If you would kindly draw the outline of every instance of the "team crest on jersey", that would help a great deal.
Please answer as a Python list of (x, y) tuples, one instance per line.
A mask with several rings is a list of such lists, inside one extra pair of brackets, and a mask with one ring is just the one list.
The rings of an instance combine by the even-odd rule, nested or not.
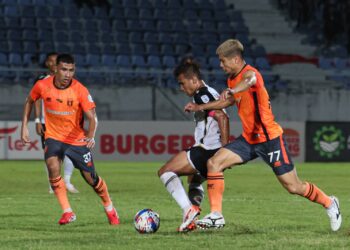
[(201, 101), (202, 99), (203, 103), (208, 103), (210, 99), (209, 98), (207, 95), (203, 95), (202, 97), (201, 95)]
[(90, 102), (94, 102), (91, 95), (89, 93), (88, 98), (88, 99)]
[(67, 102), (68, 107), (69, 106), (73, 106), (73, 99), (68, 99)]

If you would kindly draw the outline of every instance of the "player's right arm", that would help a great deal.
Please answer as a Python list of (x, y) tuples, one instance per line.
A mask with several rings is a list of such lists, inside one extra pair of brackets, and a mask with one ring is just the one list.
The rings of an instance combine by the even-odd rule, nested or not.
[(28, 122), (30, 118), (31, 112), (35, 101), (39, 99), (41, 96), (41, 85), (37, 83), (36, 83), (32, 89), (30, 93), (26, 99), (24, 106), (24, 108), (22, 120), (21, 133), (21, 139), (23, 144), (26, 144), (30, 142), (28, 127)]
[(194, 112), (206, 110), (218, 110), (223, 109), (232, 105), (235, 103), (235, 100), (233, 96), (231, 96), (225, 99), (221, 99), (203, 104), (201, 104), (199, 105), (191, 102), (186, 105), (184, 109), (185, 112)]
[(36, 131), (38, 135), (42, 136), (44, 135), (44, 131), (43, 127), (41, 123), (41, 99), (39, 99), (35, 101), (34, 106), (35, 119)]
[(26, 144), (30, 142), (28, 127), (28, 123), (34, 102), (34, 101), (29, 94), (25, 102), (23, 115), (22, 119), (21, 134), (21, 139), (23, 144)]

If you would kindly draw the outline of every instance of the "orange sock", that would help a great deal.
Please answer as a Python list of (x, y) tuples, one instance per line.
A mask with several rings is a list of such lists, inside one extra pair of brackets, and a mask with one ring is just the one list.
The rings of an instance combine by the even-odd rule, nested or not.
[(211, 211), (212, 212), (216, 211), (222, 213), (222, 201), (224, 190), (224, 176), (222, 172), (217, 172), (219, 173), (208, 173), (207, 176), (207, 188)]
[(104, 206), (105, 207), (109, 206), (112, 203), (109, 195), (107, 186), (103, 179), (100, 176), (99, 179), (98, 183), (94, 188), (95, 192), (101, 197), (102, 202)]
[(53, 179), (49, 179), (50, 184), (54, 192), (63, 211), (66, 212), (70, 210), (71, 212), (71, 208), (68, 200), (66, 188), (64, 181), (61, 176), (58, 177)]
[(328, 196), (321, 190), (315, 185), (311, 183), (306, 182), (307, 188), (306, 186), (306, 190), (303, 196), (311, 201), (315, 202), (322, 205), (323, 207), (328, 208), (331, 204), (332, 202), (329, 196)]

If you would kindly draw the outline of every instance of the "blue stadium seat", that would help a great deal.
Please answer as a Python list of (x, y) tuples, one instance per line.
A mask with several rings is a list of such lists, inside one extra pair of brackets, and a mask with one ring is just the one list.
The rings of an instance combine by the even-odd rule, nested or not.
[(146, 51), (147, 55), (155, 55), (159, 56), (160, 54), (159, 48), (158, 44), (146, 44)]
[(135, 0), (122, 0), (122, 6), (126, 7), (127, 8), (137, 8), (138, 6), (137, 1)]
[(24, 53), (23, 56), (23, 65), (25, 66), (29, 66), (33, 65), (34, 61), (34, 57), (37, 55), (33, 53)]
[(67, 42), (69, 39), (69, 37), (67, 33), (63, 31), (58, 31), (53, 33), (53, 37), (54, 41), (61, 42)]
[(167, 14), (167, 10), (166, 9), (162, 9), (158, 8), (154, 10), (154, 15), (153, 15), (155, 20), (167, 20), (168, 18)]
[(33, 18), (36, 17), (36, 8), (33, 6), (26, 6), (22, 7), (22, 12), (21, 17)]
[(26, 41), (28, 42), (24, 42), (23, 45), (23, 51), (26, 53), (36, 53), (37, 51), (37, 47), (36, 42), (32, 41)]
[(61, 42), (56, 42), (55, 51), (59, 52), (60, 53), (71, 53), (71, 49), (69, 45), (67, 44), (69, 43)]
[(129, 68), (133, 65), (131, 65), (130, 57), (126, 55), (120, 55), (120, 54), (116, 56), (116, 65), (120, 68), (124, 68), (131, 69)]
[(8, 30), (8, 34), (7, 36), (9, 40), (14, 41), (18, 41), (22, 40), (22, 32), (19, 30)]
[(52, 29), (52, 23), (50, 19), (44, 18), (37, 18), (37, 27), (39, 31), (45, 29), (53, 30)]
[(89, 52), (86, 56), (86, 65), (92, 67), (96, 66), (100, 66), (101, 63), (100, 56), (99, 54), (90, 54)]
[(225, 1), (226, 0), (215, 0), (211, 1), (213, 2), (213, 7), (218, 10), (226, 10), (227, 8)]
[(139, 15), (138, 10), (137, 8), (126, 8), (128, 7), (124, 8), (124, 16), (127, 17), (128, 20), (137, 19), (139, 19)]
[(90, 30), (91, 31), (86, 31), (84, 34), (84, 40), (89, 43), (93, 43), (97, 41), (98, 35), (97, 33), (96, 35), (96, 31)]
[(212, 1), (206, 0), (199, 0), (198, 3), (198, 8), (202, 10), (208, 10), (210, 11), (214, 9), (214, 7)]
[(213, 22), (214, 20), (214, 18), (210, 10), (206, 9), (202, 9), (199, 13), (199, 16), (200, 20), (205, 21)]
[(177, 32), (179, 33), (175, 33), (173, 41), (174, 44), (184, 44), (188, 45), (189, 43), (189, 39), (187, 33), (183, 33)]
[(11, 0), (2, 0), (2, 4), (6, 6), (17, 5), (17, 1)]
[(39, 45), (39, 51), (42, 53), (49, 53), (53, 51), (55, 51), (55, 46), (53, 42), (51, 41), (47, 41), (45, 42), (40, 42)]
[(333, 60), (329, 58), (323, 57), (321, 57), (323, 56), (319, 57), (319, 67), (323, 69), (332, 69), (333, 67)]
[(136, 55), (140, 55), (142, 56), (146, 54), (146, 50), (145, 49), (144, 44), (138, 43), (136, 44), (131, 44), (130, 46), (132, 54)]
[(44, 5), (40, 5), (36, 7), (36, 12), (35, 14), (36, 18), (46, 18), (49, 16), (46, 14), (50, 12), (50, 8), (48, 6)]
[(82, 31), (84, 27), (82, 21), (81, 23), (80, 19), (70, 19), (72, 18), (68, 19), (67, 24), (69, 28), (70, 31), (77, 31), (81, 32)]
[(217, 45), (212, 44), (208, 44), (206, 48), (206, 53), (209, 57), (214, 56), (212, 57), (216, 56), (216, 53)]
[(35, 29), (37, 28), (36, 23), (34, 18), (22, 18), (21, 20), (21, 24), (22, 28), (26, 28), (29, 29), (27, 28)]
[(94, 16), (94, 14), (92, 10), (86, 6), (85, 6), (81, 8), (80, 7), (79, 13), (80, 17), (87, 20), (88, 19), (92, 19)]
[(17, 53), (21, 53), (23, 50), (22, 46), (22, 42), (20, 41), (9, 41), (9, 51), (12, 52)]
[(171, 44), (162, 44), (161, 47), (161, 54), (165, 55), (163, 56), (167, 55), (174, 56), (175, 54), (174, 46)]
[(144, 56), (138, 55), (131, 55), (131, 63), (133, 67), (138, 68), (146, 68), (147, 66)]
[(42, 6), (46, 5), (46, 0), (33, 0), (33, 5), (38, 6)]
[(111, 23), (108, 21), (110, 20), (104, 19), (100, 20), (98, 20), (98, 30), (101, 32), (111, 32), (112, 28)]
[(10, 52), (10, 50), (9, 45), (7, 41), (0, 41), (0, 52), (2, 53), (6, 53)]
[(4, 16), (7, 17), (19, 17), (20, 15), (20, 11), (19, 11), (17, 6), (10, 6), (6, 5), (4, 8)]
[(137, 5), (138, 8), (143, 9), (153, 9), (154, 7), (150, 1), (146, 0), (138, 0)]
[(53, 26), (54, 30), (59, 31), (64, 30), (68, 30), (68, 26), (67, 22), (61, 19), (56, 19), (55, 21), (54, 19)]
[(118, 20), (113, 20), (112, 25), (112, 29), (115, 31), (124, 31), (128, 30), (128, 28), (125, 21), (124, 20), (120, 20), (116, 19)]
[(119, 43), (118, 45), (117, 43), (116, 50), (116, 54), (120, 54), (127, 55), (131, 54), (131, 50), (129, 44), (130, 43)]
[(102, 49), (102, 53), (105, 54), (115, 54), (116, 52), (115, 46), (111, 44), (105, 43), (104, 45), (103, 43)]
[(110, 43), (114, 41), (113, 34), (110, 32), (100, 32), (99, 35), (99, 41), (104, 44), (106, 44)]
[(0, 65), (3, 66), (8, 66), (8, 59), (6, 54), (1, 52), (0, 53)]
[(159, 36), (159, 43), (164, 44), (173, 44), (174, 42), (172, 36), (168, 33), (160, 33)]
[(209, 45), (211, 44), (218, 45), (219, 43), (219, 38), (217, 33), (211, 32), (206, 32), (202, 35), (204, 43)]
[(145, 43), (151, 43), (153, 44), (158, 43), (158, 33), (152, 32), (148, 32), (144, 33), (144, 39), (143, 39)]
[[(198, 20), (199, 18), (196, 11), (192, 9), (185, 9), (184, 16), (185, 19), (190, 20)], [(186, 0), (185, 2), (187, 2)]]
[(124, 19), (124, 12), (122, 8), (118, 8), (112, 7), (110, 10), (109, 15), (111, 18), (116, 19)]
[(210, 67), (214, 70), (219, 70), (220, 68), (220, 62), (217, 56), (211, 56), (210, 58), (209, 56), (208, 63), (209, 67)]
[(198, 8), (197, 3), (193, 0), (185, 0), (187, 1), (183, 1), (183, 8), (187, 10), (197, 10)]
[(173, 0), (171, 1), (167, 1), (167, 8), (170, 9), (177, 9), (181, 8), (182, 4), (181, 4), (180, 0)]
[(248, 27), (244, 24), (233, 23), (231, 26), (234, 32), (237, 33), (245, 33), (245, 34), (249, 33), (249, 31)]
[(234, 32), (234, 31), (229, 23), (223, 22), (218, 22), (217, 25), (217, 31), (220, 33), (230, 33)]
[(259, 45), (253, 46), (252, 47), (252, 54), (256, 57), (264, 57), (266, 56), (266, 52), (265, 48), (261, 45), (257, 44)]
[(175, 48), (176, 55), (181, 56), (182, 56), (188, 53), (189, 52), (189, 48), (188, 44), (177, 44), (176, 43)]
[(5, 18), (5, 21), (7, 26), (6, 28), (16, 29), (20, 29), (21, 27), (20, 18), (16, 17), (7, 17), (9, 18)]
[(113, 67), (116, 65), (116, 59), (114, 55), (112, 54), (102, 54), (101, 58), (102, 62), (102, 66)]
[(334, 58), (334, 65), (335, 69), (340, 70), (347, 70), (347, 60), (346, 58), (342, 58), (336, 57), (338, 58)]
[(22, 59), (21, 54), (17, 53), (9, 53), (9, 64), (12, 66), (22, 66)]
[(152, 20), (142, 20), (141, 23), (142, 27), (144, 31), (157, 31), (157, 27), (155, 26), (155, 22)]
[(127, 20), (127, 27), (130, 32), (137, 31), (143, 31), (142, 25), (141, 24), (139, 20)]
[(128, 43), (129, 41), (129, 36), (127, 32), (120, 31), (118, 32), (114, 32), (114, 40), (118, 43)]
[(147, 64), (149, 68), (154, 68), (161, 69), (162, 67), (161, 61), (159, 56), (153, 55), (149, 55), (147, 58)]
[(96, 32), (99, 31), (98, 26), (98, 22), (94, 19), (86, 19), (84, 23), (84, 27), (85, 31), (92, 31)]
[(95, 43), (89, 43), (86, 45), (87, 53), (92, 54), (97, 54), (97, 55), (101, 53), (101, 48)]
[(85, 67), (86, 65), (86, 59), (84, 55), (82, 54), (74, 54), (75, 63), (77, 66), (78, 67)]
[(186, 27), (181, 19), (179, 20), (175, 20), (177, 21), (172, 22), (172, 30), (176, 32), (184, 32), (186, 29)]
[(139, 32), (130, 32), (129, 35), (129, 41), (132, 43), (143, 43), (143, 33)]
[(76, 54), (85, 54), (87, 53), (87, 49), (80, 43), (73, 43), (72, 48), (72, 52)]
[(69, 40), (74, 44), (80, 44), (83, 40), (84, 42), (84, 36), (82, 35), (84, 35), (81, 31), (77, 30), (71, 30), (70, 33), (69, 38), (70, 36)]
[(4, 41), (7, 40), (7, 33), (5, 29), (1, 29), (0, 32), (0, 41)]
[(22, 40), (27, 41), (37, 41), (38, 37), (38, 34), (36, 29), (25, 29), (27, 30), (23, 30), (22, 36)]
[(168, 32), (172, 30), (172, 28), (171, 23), (167, 20), (159, 20), (157, 24), (158, 31), (163, 32)]
[(164, 57), (163, 55), (162, 62), (163, 66), (166, 68), (172, 69), (174, 68), (176, 64), (175, 57), (169, 55), (165, 55)]
[(202, 28), (198, 21), (192, 20), (193, 21), (188, 21), (187, 26), (187, 30), (189, 33), (196, 32), (201, 32), (202, 34), (203, 30), (202, 32)]
[[(52, 18), (59, 19), (64, 18), (66, 15), (66, 9), (62, 6), (51, 6), (50, 4), (50, 12), (49, 16)], [(67, 8), (67, 16), (75, 17), (75, 19), (79, 10), (77, 9), (73, 10), (72, 8)], [(73, 13), (70, 13), (74, 11), (74, 15)]]
[(151, 20), (153, 20), (153, 15), (151, 9), (140, 9), (139, 16), (140, 19)]
[(219, 22), (228, 22), (226, 23), (230, 22), (230, 19), (227, 13), (226, 14), (226, 10), (220, 10), (216, 9), (214, 12), (214, 19)]
[(208, 32), (214, 32), (216, 33), (217, 31), (216, 22), (210, 21), (203, 21), (202, 24), (202, 30)]
[(154, 7), (157, 11), (157, 9), (161, 10), (166, 9), (166, 6), (163, 0), (154, 0)]
[(245, 56), (244, 59), (247, 64), (254, 66), (255, 65), (254, 58), (247, 56)]
[(94, 17), (101, 20), (104, 20), (109, 18), (109, 14), (107, 9), (102, 7), (94, 7)]

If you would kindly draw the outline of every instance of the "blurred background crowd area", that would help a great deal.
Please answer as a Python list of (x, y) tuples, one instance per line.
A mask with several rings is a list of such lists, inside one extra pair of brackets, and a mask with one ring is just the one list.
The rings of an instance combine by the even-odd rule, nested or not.
[[(178, 85), (172, 74), (174, 66), (185, 56), (193, 56), (201, 66), (205, 80), (220, 91), (226, 86), (226, 77), (220, 68), (218, 59), (215, 53), (217, 46), (226, 39), (233, 38), (239, 39), (245, 46), (244, 54), (246, 62), (256, 67), (262, 72), (266, 86), (270, 90), (271, 98), (291, 98), (293, 94), (302, 95), (324, 91), (346, 91), (345, 101), (347, 101), (347, 92), (350, 88), (349, 31), (349, 0), (262, 0), (258, 1), (252, 0), (70, 0), (0, 0), (0, 84), (7, 89), (23, 87), (23, 93), (32, 85), (35, 78), (40, 72), (45, 71), (43, 64), (46, 54), (53, 51), (74, 54), (77, 66), (77, 78), (93, 88), (151, 86), (177, 92)], [(12, 94), (2, 90), (2, 100), (7, 104), (14, 101), (5, 99)], [(338, 106), (339, 97), (328, 102)]]

